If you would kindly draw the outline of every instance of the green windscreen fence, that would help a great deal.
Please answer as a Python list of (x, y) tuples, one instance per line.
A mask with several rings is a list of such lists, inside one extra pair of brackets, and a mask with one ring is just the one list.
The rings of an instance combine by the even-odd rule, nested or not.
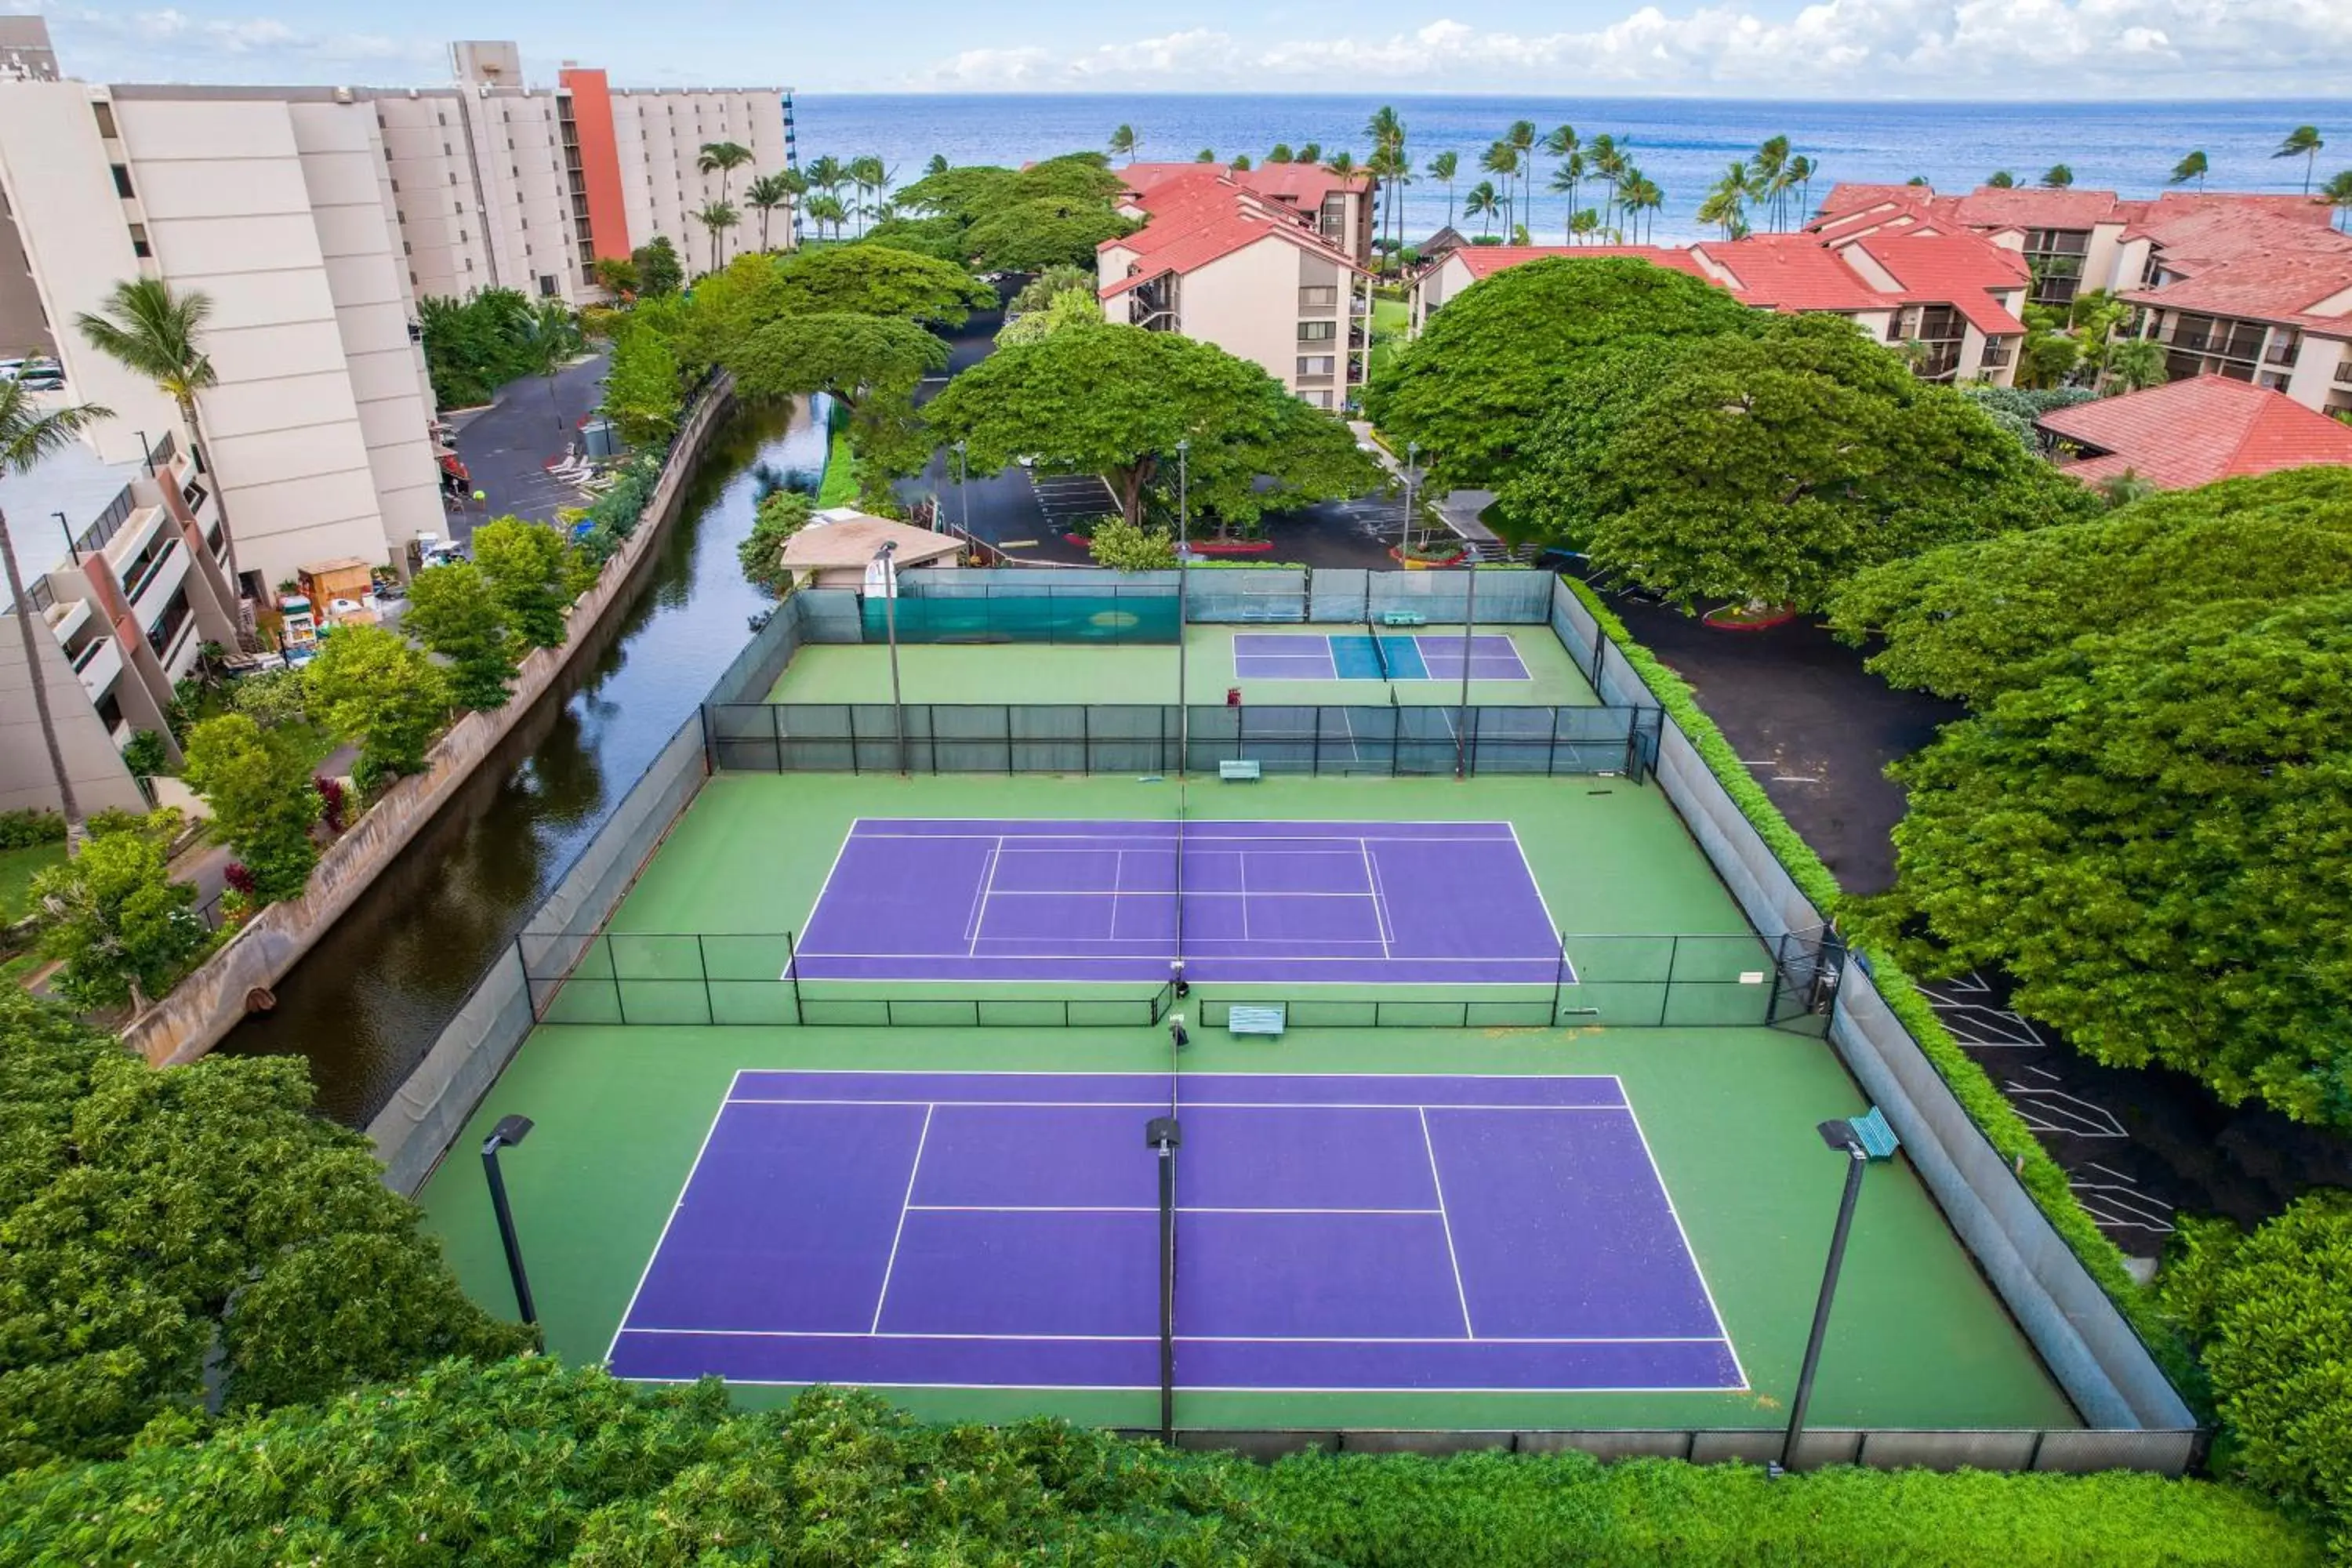
[(985, 584), (929, 586), (920, 595), (904, 592), (892, 604), (875, 595), (865, 595), (861, 606), (863, 637), (867, 643), (883, 643), (891, 633), (890, 619), (895, 615), (897, 638), (903, 643), (1175, 644), (1179, 635), (1178, 604), (1173, 587), (1090, 582), (1066, 589), (1024, 586), (1016, 592), (995, 592)]

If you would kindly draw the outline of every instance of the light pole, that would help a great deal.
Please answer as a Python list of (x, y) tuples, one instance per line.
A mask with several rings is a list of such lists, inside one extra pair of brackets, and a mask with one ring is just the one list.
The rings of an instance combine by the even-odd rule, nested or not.
[(895, 607), (896, 591), (894, 561), (897, 541), (884, 542), (873, 558), (869, 574), (878, 584), (885, 605), (886, 631), (890, 668), (897, 768), (903, 778), (908, 773), (905, 730), (898, 651), (895, 629)]
[(1471, 662), (1474, 644), (1476, 558), (1474, 552), (1465, 558), (1466, 582), (1465, 628), (1462, 652), (1463, 667), (1457, 731), (1457, 781), (1466, 780), (1470, 724), (1470, 697)]
[(1880, 1110), (1874, 1108), (1862, 1116), (1819, 1122), (1817, 1131), (1828, 1146), (1847, 1155), (1848, 1163), (1841, 1203), (1783, 1445), (1776, 1473), (1791, 1468), (1798, 1448), (1864, 1171), (1871, 1163), (1891, 1159), (1900, 1143)]
[(533, 1128), (532, 1121), (518, 1114), (502, 1118), (482, 1143), (481, 1155), (499, 1234), (520, 1315), (540, 1338), (540, 1329), (498, 1156), (500, 1148), (520, 1146)]
[(1403, 555), (1410, 556), (1412, 552), (1416, 530), (1414, 507), (1417, 476), (1416, 462), (1418, 447), (1417, 442), (1408, 442), (1405, 475), (1405, 502), (1401, 550)]
[(1188, 525), (1189, 438), (1181, 438), (1175, 447), (1179, 461), (1179, 534), (1176, 551), (1178, 579), (1178, 692), (1180, 746), (1178, 769), (1181, 774), (1189, 769), (1189, 697), (1187, 684), (1187, 664), (1189, 531)]
[(1160, 1321), (1160, 1432), (1163, 1445), (1173, 1447), (1174, 1338), (1173, 1326), (1176, 1257), (1175, 1210), (1176, 1151), (1182, 1142), (1178, 1119), (1173, 1114), (1150, 1119), (1146, 1130), (1147, 1146), (1156, 1153), (1159, 1171), (1160, 1255), (1159, 1264)]
[(971, 537), (969, 523), (969, 500), (965, 487), (968, 475), (968, 441), (960, 438), (952, 445), (957, 459), (957, 492), (959, 500), (960, 522), (968, 542)]

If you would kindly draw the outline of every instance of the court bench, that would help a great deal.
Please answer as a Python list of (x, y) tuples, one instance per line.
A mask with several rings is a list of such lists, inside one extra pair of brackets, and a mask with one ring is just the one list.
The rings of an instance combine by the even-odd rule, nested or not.
[(1261, 763), (1255, 760), (1224, 760), (1220, 763), (1221, 779), (1224, 782), (1256, 782), (1262, 778)]
[(1234, 1004), (1227, 1007), (1227, 1026), (1231, 1035), (1282, 1036), (1285, 1032), (1286, 1019), (1284, 1008), (1278, 1005), (1254, 1005)]
[(1418, 612), (1390, 610), (1382, 613), (1380, 617), (1380, 624), (1390, 626), (1420, 626), (1427, 624), (1427, 616)]

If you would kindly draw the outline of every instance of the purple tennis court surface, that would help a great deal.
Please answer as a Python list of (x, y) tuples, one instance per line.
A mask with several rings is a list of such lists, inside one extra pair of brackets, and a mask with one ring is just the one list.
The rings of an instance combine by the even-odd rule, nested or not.
[(1233, 638), (1236, 679), (1275, 680), (1461, 680), (1466, 664), (1472, 679), (1525, 681), (1533, 679), (1511, 637), (1498, 634), (1473, 634), (1466, 647), (1460, 633), (1396, 634), (1346, 633), (1339, 634), (1236, 633)]
[[(1745, 1377), (1616, 1078), (1185, 1075), (1179, 1079), (1177, 1385), (1200, 1390), (1718, 1390), (1745, 1388)], [(618, 1376), (679, 1381), (714, 1373), (744, 1383), (1141, 1389), (1158, 1387), (1158, 1173), (1144, 1122), (1169, 1110), (1168, 1074), (750, 1071), (738, 1074), (623, 1320), (608, 1358)]]
[(1220, 982), (1486, 984), (1570, 982), (1558, 936), (1509, 822), (1186, 822), (1106, 820), (857, 819), (798, 941), (797, 971), (802, 979), (1165, 981), (1179, 948), (1178, 858), (1181, 843), (1181, 951), (1188, 978)]

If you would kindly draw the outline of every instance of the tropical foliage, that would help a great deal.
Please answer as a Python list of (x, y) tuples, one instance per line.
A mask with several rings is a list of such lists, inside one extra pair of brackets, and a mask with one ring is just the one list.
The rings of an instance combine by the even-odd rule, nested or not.
[[(524, 375), (547, 373), (546, 332), (550, 329), (533, 302), (520, 290), (490, 288), (462, 300), (427, 296), (418, 304), (425, 355), (436, 402), (444, 409), (488, 404), (500, 387)], [(560, 313), (570, 314), (559, 302), (549, 301)]]
[(310, 762), (281, 729), (266, 729), (244, 713), (230, 713), (207, 720), (194, 726), (187, 744), (183, 777), (206, 801), (213, 837), (230, 847), (253, 879), (255, 896), (265, 901), (299, 897), (319, 856), (310, 834), (323, 805), (312, 784)]
[[(164, 843), (177, 828), (176, 813), (151, 820), (108, 821), (116, 814), (103, 813), (90, 819), (90, 838), (75, 858), (35, 875), (30, 896), (46, 916), (39, 940), (40, 953), (65, 965), (50, 986), (65, 1001), (85, 1011), (129, 1005), (135, 1012), (166, 991), (209, 949), (211, 938), (194, 910), (195, 888), (170, 878)], [(0, 992), (21, 997), (16, 986), (5, 986)], [(0, 1362), (0, 1384), (6, 1381), (5, 1362)]]
[(455, 705), (447, 674), (396, 632), (375, 626), (345, 626), (323, 640), (320, 655), (304, 671), (314, 710), (334, 734), (360, 748), (355, 774), (363, 789), (386, 777), (421, 772), (426, 749)]

